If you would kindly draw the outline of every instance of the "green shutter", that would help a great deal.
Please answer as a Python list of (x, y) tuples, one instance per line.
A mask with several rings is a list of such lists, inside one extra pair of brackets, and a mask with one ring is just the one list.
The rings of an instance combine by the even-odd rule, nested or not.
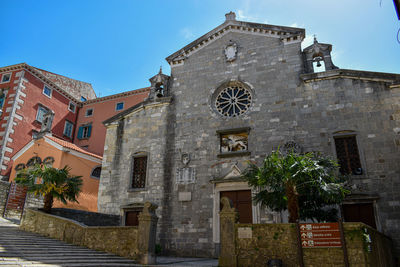
[(82, 139), (83, 135), (83, 126), (81, 126), (80, 128), (79, 126), (78, 133), (77, 139), (78, 137), (78, 139)]
[(88, 138), (92, 135), (91, 134), (92, 125), (87, 126), (88, 128), (87, 136)]

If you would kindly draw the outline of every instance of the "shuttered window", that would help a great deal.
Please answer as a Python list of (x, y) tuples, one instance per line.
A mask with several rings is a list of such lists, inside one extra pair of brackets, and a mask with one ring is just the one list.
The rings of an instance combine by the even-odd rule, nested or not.
[(133, 163), (132, 182), (132, 188), (144, 188), (145, 186), (146, 177), (147, 161), (147, 156), (142, 156), (140, 157), (134, 157), (133, 159)]
[(77, 138), (80, 139), (86, 139), (90, 137), (91, 135), (91, 133), (92, 125), (82, 125), (84, 126), (80, 126), (78, 130), (78, 134)]
[(361, 165), (358, 148), (357, 145), (356, 136), (348, 136), (344, 137), (335, 137), (335, 144), (338, 162), (340, 165), (340, 174), (349, 174), (358, 175), (362, 174), (362, 170)]

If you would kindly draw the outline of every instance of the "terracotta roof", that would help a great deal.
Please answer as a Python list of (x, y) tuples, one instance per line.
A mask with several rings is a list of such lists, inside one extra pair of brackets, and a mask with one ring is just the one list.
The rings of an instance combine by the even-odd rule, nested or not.
[(49, 139), (66, 148), (74, 150), (81, 153), (95, 157), (99, 159), (102, 159), (102, 156), (89, 152), (81, 148), (74, 144), (64, 140), (58, 138), (53, 136), (44, 136)]

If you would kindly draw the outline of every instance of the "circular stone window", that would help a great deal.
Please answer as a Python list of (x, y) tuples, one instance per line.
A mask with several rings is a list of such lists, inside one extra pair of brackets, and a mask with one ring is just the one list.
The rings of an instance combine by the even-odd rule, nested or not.
[(236, 117), (246, 112), (250, 108), (252, 101), (252, 95), (250, 91), (242, 85), (237, 83), (233, 84), (229, 84), (222, 89), (215, 97), (215, 108), (218, 113), (226, 117)]

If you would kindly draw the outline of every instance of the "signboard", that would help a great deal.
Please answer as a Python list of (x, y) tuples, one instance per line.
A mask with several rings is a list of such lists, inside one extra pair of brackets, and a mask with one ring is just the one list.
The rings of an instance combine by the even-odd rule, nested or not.
[(304, 224), (300, 224), (300, 229), (301, 243), (303, 248), (328, 247), (342, 247), (339, 228), (339, 223), (310, 223), (306, 224), (302, 223)]
[(238, 238), (242, 239), (246, 238), (250, 238), (251, 240), (252, 236), (252, 229), (249, 227), (239, 227), (238, 230)]

